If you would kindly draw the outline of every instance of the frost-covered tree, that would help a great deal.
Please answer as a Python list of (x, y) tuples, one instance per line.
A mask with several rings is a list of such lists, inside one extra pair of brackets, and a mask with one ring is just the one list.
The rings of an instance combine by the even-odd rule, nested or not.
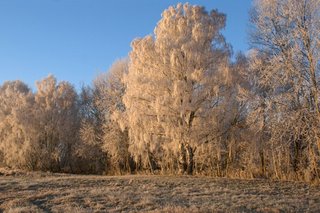
[(29, 88), (23, 83), (19, 81), (7, 82), (2, 85), (0, 89), (0, 97), (1, 101), (0, 110), (1, 123), (0, 132), (1, 141), (0, 150), (5, 165), (32, 170), (43, 170), (60, 171), (67, 168), (70, 172), (70, 167), (72, 152), (72, 146), (77, 139), (78, 130), (77, 95), (73, 87), (64, 81), (57, 84), (56, 79), (52, 76), (49, 77), (37, 83), (37, 91), (34, 95)]
[(94, 89), (88, 86), (83, 86), (81, 90), (79, 104), (80, 128), (79, 134), (80, 138), (77, 144), (76, 152), (76, 156), (78, 168), (77, 167), (79, 173), (89, 173), (100, 174), (106, 171), (106, 162), (107, 164), (106, 153), (102, 150), (103, 141), (102, 143), (103, 135), (103, 114), (97, 106), (96, 107), (95, 101), (97, 97), (94, 94)]
[(215, 113), (216, 121), (213, 127), (215, 130), (213, 135), (215, 147), (215, 152), (218, 159), (216, 171), (217, 175), (222, 176), (250, 176), (250, 152), (252, 152), (252, 141), (254, 140), (251, 135), (246, 122), (248, 114), (248, 102), (242, 98), (242, 91), (247, 89), (251, 86), (246, 78), (248, 64), (248, 60), (243, 54), (239, 53), (236, 57), (236, 61), (230, 64), (228, 81), (226, 83), (223, 93), (223, 101), (217, 108)]
[(33, 162), (31, 150), (31, 144), (33, 141), (30, 133), (33, 130), (29, 128), (29, 123), (32, 119), (31, 115), (33, 107), (33, 95), (27, 85), (20, 81), (12, 81), (6, 82), (0, 87), (0, 159), (0, 164), (15, 168), (22, 168), (33, 169)]
[[(179, 4), (175, 7), (171, 7), (163, 12), (162, 17), (155, 30), (153, 35), (133, 41), (130, 57), (129, 71), (125, 78), (127, 89), (124, 100), (130, 139), (130, 149), (136, 160), (152, 170), (158, 167), (165, 168), (161, 163), (167, 159), (166, 154), (170, 153), (174, 155), (179, 154), (178, 166), (181, 173), (193, 174), (194, 157), (197, 147), (203, 143), (211, 130), (210, 125), (213, 115), (212, 111), (220, 102), (219, 92), (228, 74), (228, 57), (229, 51), (220, 30), (225, 26), (225, 16), (215, 10), (207, 12), (203, 7)], [(161, 164), (156, 165), (157, 160)]]
[(127, 60), (119, 60), (114, 63), (108, 71), (97, 76), (93, 82), (93, 88), (87, 87), (83, 89), (81, 95), (81, 126), (82, 126), (80, 131), (81, 143), (78, 150), (78, 156), (83, 157), (90, 161), (89, 165), (92, 167), (91, 171), (99, 172), (118, 173), (127, 172), (130, 170), (129, 163), (130, 156), (128, 150), (128, 138), (126, 129), (122, 131), (119, 125), (119, 121), (124, 119), (123, 114), (125, 107), (122, 101), (122, 97), (125, 91), (125, 84), (122, 82), (123, 76), (127, 71), (128, 64)]
[(35, 94), (34, 117), (33, 125), (36, 130), (37, 138), (36, 146), (40, 154), (38, 163), (39, 168), (44, 170), (57, 171), (66, 170), (70, 171), (71, 156), (73, 147), (77, 140), (78, 130), (78, 108), (77, 101), (78, 99), (77, 94), (73, 86), (68, 83), (63, 81), (58, 83), (56, 79), (51, 75), (46, 78), (38, 82), (37, 83), (37, 90)]
[(313, 178), (319, 175), (319, 85), (318, 86), (320, 68), (319, 64), (320, 58), (320, 2), (316, 0), (256, 0), (252, 16), (253, 30), (251, 34), (251, 42), (255, 50), (251, 57), (251, 68), (255, 73), (257, 85), (259, 86), (262, 103), (259, 108), (261, 113), (256, 114), (263, 118), (261, 130), (270, 136), (268, 140), (272, 148), (269, 154), (271, 169), (276, 177), (283, 178), (293, 171), (300, 178)]
[(97, 105), (106, 110), (105, 117), (105, 121), (103, 127), (104, 132), (103, 143), (103, 148), (108, 154), (110, 158), (110, 163), (113, 169), (117, 173), (130, 172), (130, 155), (128, 150), (129, 142), (128, 137), (128, 133), (127, 129), (121, 129), (119, 123), (120, 125), (124, 118), (124, 113), (126, 109), (124, 104), (122, 98), (126, 91), (126, 87), (123, 81), (123, 77), (128, 71), (128, 59), (123, 59), (115, 62), (108, 71), (108, 72), (99, 76), (95, 79), (94, 83), (96, 90), (100, 97), (97, 101)]

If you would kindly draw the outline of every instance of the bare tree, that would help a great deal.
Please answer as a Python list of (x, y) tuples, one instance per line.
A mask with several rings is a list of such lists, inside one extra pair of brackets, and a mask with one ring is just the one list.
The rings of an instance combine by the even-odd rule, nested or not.
[[(260, 108), (263, 116), (264, 122), (262, 131), (267, 132), (270, 136), (268, 140), (272, 148), (270, 156), (273, 173), (279, 178), (283, 177), (292, 171), (300, 178), (313, 178), (319, 175), (319, 146), (317, 145), (319, 136), (319, 106), (318, 81), (319, 75), (320, 45), (319, 41), (320, 25), (320, 2), (316, 0), (257, 0), (252, 15), (253, 30), (251, 34), (251, 41), (255, 54), (251, 54), (251, 67), (255, 72), (256, 79), (259, 86), (263, 91), (262, 93), (263, 103)], [(283, 171), (285, 167), (287, 172)]]

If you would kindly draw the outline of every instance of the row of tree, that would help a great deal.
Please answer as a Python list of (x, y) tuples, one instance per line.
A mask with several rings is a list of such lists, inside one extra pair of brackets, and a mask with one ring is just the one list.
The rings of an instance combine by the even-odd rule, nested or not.
[(57, 82), (56, 78), (51, 75), (36, 83), (37, 89), (34, 94), (27, 85), (20, 81), (9, 81), (0, 86), (0, 165), (31, 170), (37, 170), (59, 172), (88, 173), (118, 172), (123, 171), (130, 172), (129, 165), (128, 141), (127, 133), (120, 130), (119, 125), (109, 117), (112, 112), (124, 110), (124, 106), (121, 106), (121, 97), (125, 89), (121, 82), (122, 74), (127, 72), (127, 61), (117, 61), (108, 73), (100, 75), (94, 82), (94, 87), (83, 86), (79, 94), (69, 82)]
[(234, 177), (264, 177), (282, 179), (314, 180), (320, 177), (319, 75), (320, 67), (320, 0), (256, 0), (251, 13), (251, 24), (250, 41), (252, 48), (248, 55), (238, 54), (235, 61), (231, 61), (232, 51), (220, 31), (225, 27), (226, 16), (215, 9), (208, 13), (203, 7), (186, 4), (179, 4), (164, 11), (153, 35), (134, 40), (128, 59), (117, 61), (108, 72), (97, 77), (91, 87), (85, 85), (79, 93), (67, 82), (57, 82), (53, 75), (37, 83), (37, 89), (34, 93), (21, 81), (6, 82), (0, 88), (0, 162), (6, 166), (37, 170), (63, 171), (77, 173), (103, 173), (116, 174), (142, 172), (167, 174), (199, 174)]

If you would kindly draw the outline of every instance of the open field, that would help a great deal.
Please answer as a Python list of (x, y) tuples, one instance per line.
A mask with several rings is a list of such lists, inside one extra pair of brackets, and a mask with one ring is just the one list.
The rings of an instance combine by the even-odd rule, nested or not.
[(199, 177), (149, 176), (126, 176), (116, 177), (73, 175), (38, 173), (32, 173), (8, 176), (0, 176), (0, 212), (124, 212), (240, 212), (320, 212), (320, 187), (303, 183), (283, 182), (278, 182), (263, 180), (241, 180), (217, 179), (206, 177)]

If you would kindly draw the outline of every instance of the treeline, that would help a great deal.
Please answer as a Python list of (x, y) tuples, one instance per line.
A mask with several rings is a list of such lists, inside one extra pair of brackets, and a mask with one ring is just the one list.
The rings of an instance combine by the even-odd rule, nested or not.
[(30, 170), (95, 174), (101, 174), (107, 172), (113, 173), (122, 171), (131, 172), (129, 165), (128, 140), (127, 133), (121, 130), (115, 121), (110, 118), (111, 113), (120, 107), (117, 102), (122, 99), (119, 95), (125, 91), (116, 91), (122, 75), (127, 69), (127, 61), (117, 61), (108, 73), (101, 74), (94, 82), (93, 87), (83, 86), (78, 94), (74, 87), (68, 82), (57, 82), (56, 78), (51, 75), (36, 83), (36, 93), (32, 91), (27, 85), (20, 81), (9, 81), (0, 86), (0, 165), (5, 166)]
[(5, 82), (0, 88), (0, 163), (5, 166), (34, 170), (94, 174), (154, 173), (159, 174), (199, 174), (226, 177), (252, 178), (257, 177), (312, 181), (320, 178), (319, 74), (320, 68), (320, 2), (316, 0), (256, 0), (251, 13), (250, 42), (252, 49), (245, 55), (240, 53), (232, 60), (232, 49), (221, 33), (226, 21), (226, 16), (216, 10), (208, 12), (202, 7), (182, 3), (165, 10), (152, 35), (134, 40), (128, 59), (116, 61), (108, 72), (97, 77), (91, 86), (85, 86), (78, 92), (67, 82), (58, 82), (52, 75), (38, 82), (34, 93), (21, 81)]

